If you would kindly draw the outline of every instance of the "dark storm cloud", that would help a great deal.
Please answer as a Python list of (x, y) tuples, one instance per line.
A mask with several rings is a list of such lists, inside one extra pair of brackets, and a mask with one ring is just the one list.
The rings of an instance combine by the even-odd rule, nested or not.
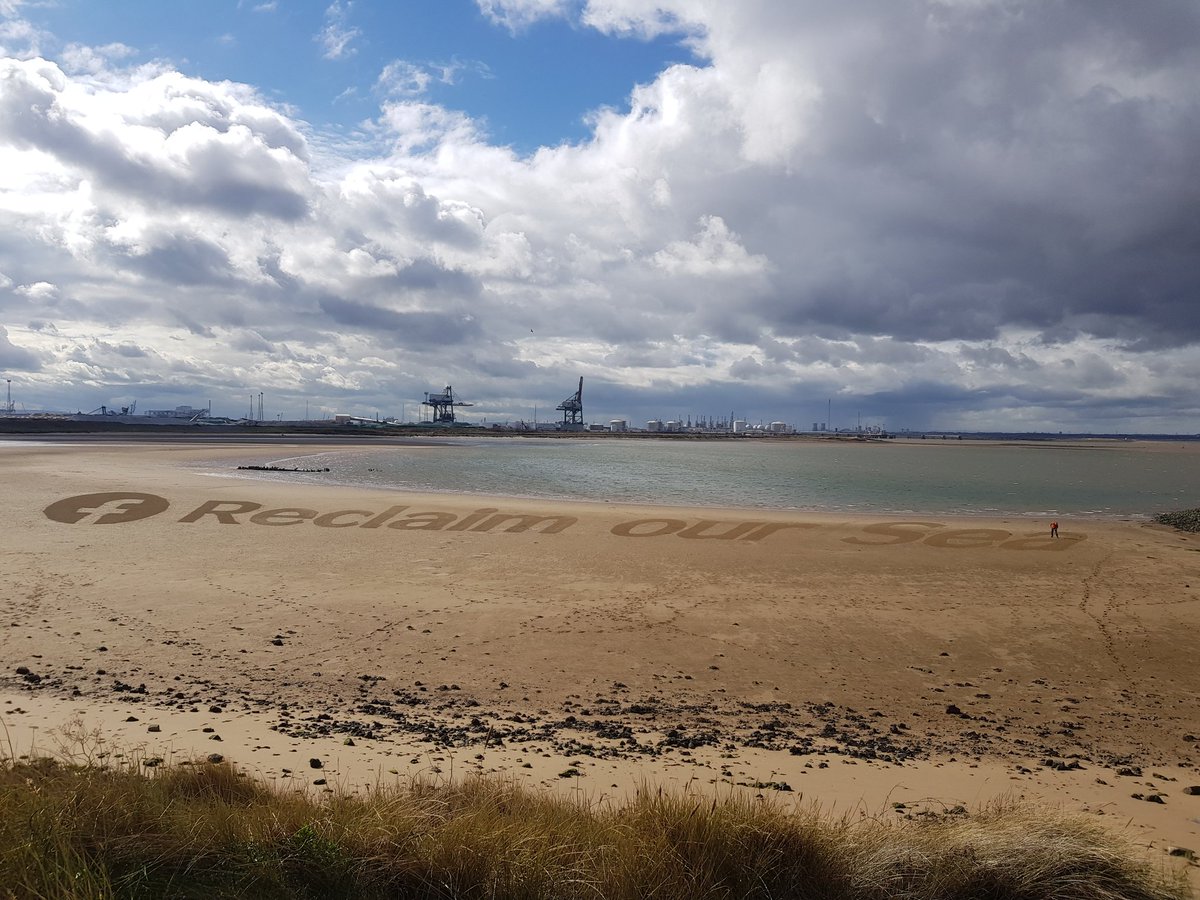
[(447, 268), (431, 260), (422, 258), (415, 260), (402, 268), (393, 275), (384, 276), (376, 280), (377, 285), (385, 289), (394, 288), (434, 292), (448, 297), (463, 298), (473, 296), (479, 292), (480, 286), (477, 279), (464, 272)]
[(215, 334), (211, 327), (197, 320), (188, 313), (180, 309), (167, 309), (167, 318), (185, 329), (194, 336), (206, 338), (214, 338)]
[[(1137, 5), (1080, 3), (868, 4), (879, 19), (872, 23), (861, 7), (810, 2), (794, 6), (798, 60), (820, 90), (790, 174), (761, 196), (758, 209), (716, 205), (752, 252), (764, 252), (778, 266), (771, 295), (750, 301), (764, 323), (792, 335), (846, 331), (915, 340), (989, 340), (1008, 328), (1083, 330), (1143, 350), (1200, 340), (1197, 269), (1189, 263), (1200, 250), (1200, 178), (1200, 95), (1186, 86), (1200, 77), (1200, 19), (1195, 3)], [(745, 37), (781, 42), (765, 30), (770, 4), (757, 4), (764, 27), (743, 23)], [(732, 316), (717, 334), (740, 340), (746, 325)], [(750, 50), (716, 49), (717, 62)]]
[(434, 347), (459, 344), (472, 339), (479, 334), (478, 324), (468, 316), (446, 312), (402, 312), (335, 297), (328, 297), (320, 301), (320, 307), (337, 325), (374, 334), (389, 344), (407, 347)]
[(225, 251), (217, 245), (204, 239), (179, 235), (165, 235), (159, 244), (144, 252), (123, 257), (121, 262), (129, 269), (171, 285), (212, 285), (228, 283), (232, 280), (230, 261)]

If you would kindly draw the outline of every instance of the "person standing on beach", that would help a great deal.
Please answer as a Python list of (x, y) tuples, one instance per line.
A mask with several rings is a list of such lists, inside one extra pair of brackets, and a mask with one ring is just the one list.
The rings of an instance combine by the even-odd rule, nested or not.
[(1059, 526), (1057, 521), (1053, 521), (1050, 526), (1050, 534), (1052, 538), (1059, 538), (1058, 530)]

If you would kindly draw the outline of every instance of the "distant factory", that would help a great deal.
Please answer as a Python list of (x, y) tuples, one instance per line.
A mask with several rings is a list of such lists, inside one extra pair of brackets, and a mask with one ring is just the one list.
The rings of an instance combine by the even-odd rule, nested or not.
[(340, 414), (333, 417), (336, 424), (361, 427), (380, 427), (406, 425), (468, 428), (485, 427), (492, 431), (531, 432), (628, 433), (758, 437), (797, 434), (795, 427), (782, 421), (752, 423), (745, 419), (738, 418), (731, 412), (728, 417), (690, 416), (667, 420), (653, 419), (646, 421), (644, 427), (631, 426), (626, 418), (614, 418), (604, 422), (586, 422), (583, 399), (584, 379), (581, 375), (574, 392), (553, 408), (562, 417), (546, 421), (538, 421), (535, 408), (532, 421), (521, 419), (515, 421), (474, 423), (463, 421), (458, 410), (474, 406), (473, 402), (464, 401), (449, 384), (441, 390), (426, 392), (419, 404), (421, 414), (419, 422), (405, 422), (390, 418), (369, 418)]
[[(285, 419), (282, 413), (267, 417), (263, 392), (250, 394), (248, 414), (239, 418), (213, 417), (211, 401), (203, 407), (187, 405), (138, 412), (136, 401), (122, 406), (103, 405), (88, 412), (17, 412), (12, 397), (12, 383), (9, 379), (2, 413), (11, 416), (134, 425), (249, 426), (275, 425), (302, 428), (320, 424), (354, 428), (398, 428), (402, 427), (485, 428), (492, 431), (760, 437), (798, 434), (799, 429), (781, 420), (752, 422), (731, 412), (726, 416), (680, 416), (668, 419), (652, 418), (639, 427), (623, 417), (588, 423), (583, 400), (584, 377), (580, 375), (574, 392), (552, 408), (560, 416), (540, 422), (534, 406), (532, 420), (466, 422), (459, 413), (476, 405), (457, 394), (451, 385), (426, 393), (416, 404), (405, 404), (400, 416), (366, 416), (321, 409), (318, 417), (310, 419), (307, 400), (303, 419)], [(886, 434), (879, 425), (862, 426), (861, 419), (856, 429), (831, 428), (826, 422), (813, 422), (811, 433), (822, 434), (875, 436)], [(404, 414), (411, 410), (418, 413), (416, 422)]]

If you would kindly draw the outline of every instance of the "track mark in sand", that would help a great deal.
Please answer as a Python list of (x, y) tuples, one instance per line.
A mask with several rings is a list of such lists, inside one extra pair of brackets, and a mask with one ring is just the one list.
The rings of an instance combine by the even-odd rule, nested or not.
[(1115, 640), (1110, 619), (1114, 610), (1118, 605), (1115, 592), (1110, 588), (1106, 589), (1109, 596), (1099, 614), (1095, 613), (1090, 607), (1094, 587), (1098, 587), (1098, 582), (1102, 570), (1113, 557), (1111, 552), (1093, 566), (1091, 572), (1082, 580), (1082, 597), (1078, 609), (1095, 622), (1104, 644), (1106, 653), (1121, 675), (1128, 678), (1129, 672), (1116, 653)]
[(45, 573), (40, 570), (27, 580), (13, 585), (12, 596), (0, 598), (0, 613), (4, 618), (3, 627), (0, 631), (0, 647), (7, 649), (17, 627), (33, 627), (33, 621), (43, 609), (43, 605), (50, 590), (48, 585), (52, 582)]

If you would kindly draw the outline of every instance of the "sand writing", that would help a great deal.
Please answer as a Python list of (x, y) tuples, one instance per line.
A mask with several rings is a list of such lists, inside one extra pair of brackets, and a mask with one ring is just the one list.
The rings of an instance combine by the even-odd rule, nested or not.
[(768, 523), (757, 521), (731, 523), (714, 520), (703, 520), (691, 525), (684, 519), (644, 519), (618, 524), (610, 530), (616, 536), (641, 538), (671, 535), (685, 539), (702, 540), (733, 540), (758, 541), (776, 532), (787, 529), (809, 529), (819, 527), (812, 523)]
[(73, 497), (58, 501), (45, 508), (44, 513), (51, 520), (75, 525), (88, 519), (94, 524), (120, 524), (139, 520), (153, 516), (165, 511), (170, 505), (166, 499), (151, 494), (122, 492), (102, 492)]
[(853, 537), (842, 538), (844, 543), (865, 546), (889, 546), (919, 542), (927, 546), (948, 549), (980, 549), (995, 546), (1008, 550), (1063, 551), (1086, 539), (1084, 533), (1053, 537), (1043, 534), (1033, 536), (1017, 537), (1007, 530), (987, 528), (937, 530), (947, 528), (943, 523), (921, 522), (890, 522), (864, 526), (861, 530), (871, 538)]
[(559, 534), (579, 521), (574, 516), (549, 516), (521, 513), (503, 513), (495, 508), (481, 508), (461, 517), (453, 513), (441, 511), (405, 512), (411, 508), (406, 505), (394, 505), (379, 513), (370, 510), (348, 509), (322, 514), (310, 508), (293, 507), (263, 510), (262, 504), (250, 501), (209, 500), (178, 520), (183, 523), (193, 523), (208, 519), (224, 525), (238, 525), (242, 515), (250, 524), (272, 526), (291, 526), (310, 521), (317, 527), (332, 528), (354, 527), (368, 529), (384, 527), (397, 530), (413, 530), (489, 532), (502, 525), (501, 531), (517, 533), (533, 530), (543, 534)]
[[(246, 500), (206, 500), (174, 521), (185, 525), (293, 527), (307, 524), (320, 528), (442, 532), (559, 534), (578, 524), (577, 516), (504, 511), (486, 506), (463, 514), (441, 510), (414, 510), (408, 505), (393, 505), (381, 511), (354, 508), (323, 512), (307, 507), (265, 508), (263, 503)], [(859, 535), (841, 538), (842, 543), (862, 547), (879, 547), (918, 543), (933, 548), (955, 550), (998, 548), (1008, 550), (1064, 551), (1086, 539), (1084, 534), (1018, 536), (1007, 530), (991, 528), (949, 528), (942, 523), (913, 521), (878, 523), (861, 526)], [(672, 537), (683, 539), (758, 542), (777, 534), (803, 532), (840, 527), (801, 522), (725, 521), (712, 519), (644, 518), (618, 523), (608, 530), (615, 537), (638, 539)], [(170, 501), (155, 495), (131, 492), (101, 492), (58, 500), (43, 509), (48, 519), (65, 524), (117, 525), (140, 521), (166, 512)]]

